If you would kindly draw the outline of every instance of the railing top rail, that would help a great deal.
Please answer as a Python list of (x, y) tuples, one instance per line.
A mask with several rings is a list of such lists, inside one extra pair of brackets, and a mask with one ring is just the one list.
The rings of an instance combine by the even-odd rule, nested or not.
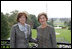
[[(71, 45), (71, 43), (63, 42), (57, 42), (58, 46), (59, 44), (64, 45)], [(10, 40), (0, 40), (2, 41), (6, 41), (10, 42)]]

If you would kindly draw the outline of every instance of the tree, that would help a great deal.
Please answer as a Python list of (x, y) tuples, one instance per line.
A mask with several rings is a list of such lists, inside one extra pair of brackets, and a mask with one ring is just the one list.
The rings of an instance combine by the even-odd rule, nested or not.
[(50, 20), (49, 19), (47, 23), (52, 26), (54, 27), (53, 23), (54, 25), (54, 21), (52, 17)]
[(67, 28), (68, 27), (69, 30), (71, 30), (71, 21), (65, 21), (64, 24)]
[(1, 12), (1, 39), (7, 39), (8, 38), (10, 33), (9, 34), (10, 29), (9, 31), (9, 26), (8, 21), (6, 16)]
[(31, 14), (29, 16), (31, 20), (33, 23), (33, 29), (35, 29), (40, 25), (35, 15)]
[(71, 30), (71, 21), (69, 21), (68, 24), (68, 29)]
[(29, 15), (28, 14), (27, 21), (26, 23), (30, 25), (32, 29), (33, 27), (33, 23)]
[(14, 10), (16, 11), (12, 11), (10, 16), (8, 18), (10, 29), (12, 26), (13, 25), (17, 23), (16, 19), (17, 19), (18, 10)]

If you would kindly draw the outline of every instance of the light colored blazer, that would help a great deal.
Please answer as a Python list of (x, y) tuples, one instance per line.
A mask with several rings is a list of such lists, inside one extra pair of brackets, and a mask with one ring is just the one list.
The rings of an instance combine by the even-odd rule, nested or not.
[(48, 25), (46, 28), (41, 28), (41, 27), (40, 25), (37, 29), (37, 36), (38, 44), (38, 48), (57, 48), (56, 39), (55, 31), (54, 28)]
[[(27, 24), (27, 28), (28, 30), (27, 34), (27, 38), (25, 38), (25, 33), (19, 29), (19, 28), (18, 24), (16, 24), (12, 26), (11, 31), (10, 38), (10, 42), (11, 48), (28, 48), (29, 46), (29, 41), (33, 42), (33, 40), (31, 36), (32, 32), (31, 34), (31, 29), (30, 25)], [(30, 28), (30, 32), (29, 34), (29, 30)]]

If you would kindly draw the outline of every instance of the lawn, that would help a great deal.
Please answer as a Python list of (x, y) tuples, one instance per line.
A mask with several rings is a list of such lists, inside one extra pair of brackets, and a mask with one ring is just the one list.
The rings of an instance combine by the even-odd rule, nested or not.
[[(55, 29), (55, 32), (60, 33), (59, 35), (56, 35), (56, 40), (59, 42), (67, 42), (71, 43), (71, 31), (66, 29)], [(37, 37), (37, 33), (36, 29), (32, 29), (32, 37), (35, 38)]]
[(32, 29), (32, 38), (36, 38), (37, 37), (37, 33), (36, 29)]
[[(62, 42), (63, 41), (71, 43), (71, 31), (66, 29), (55, 29), (56, 32), (60, 33), (60, 35), (56, 35), (56, 37), (57, 39), (60, 38)], [(59, 40), (57, 40), (57, 41), (58, 41)]]

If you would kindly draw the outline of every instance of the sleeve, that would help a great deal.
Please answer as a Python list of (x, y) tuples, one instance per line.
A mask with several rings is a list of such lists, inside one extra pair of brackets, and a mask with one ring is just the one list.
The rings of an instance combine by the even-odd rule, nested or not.
[(54, 28), (52, 28), (51, 39), (52, 43), (52, 47), (55, 48), (57, 48), (56, 37)]
[(11, 48), (15, 48), (15, 30), (14, 25), (11, 29), (10, 40), (10, 44)]

